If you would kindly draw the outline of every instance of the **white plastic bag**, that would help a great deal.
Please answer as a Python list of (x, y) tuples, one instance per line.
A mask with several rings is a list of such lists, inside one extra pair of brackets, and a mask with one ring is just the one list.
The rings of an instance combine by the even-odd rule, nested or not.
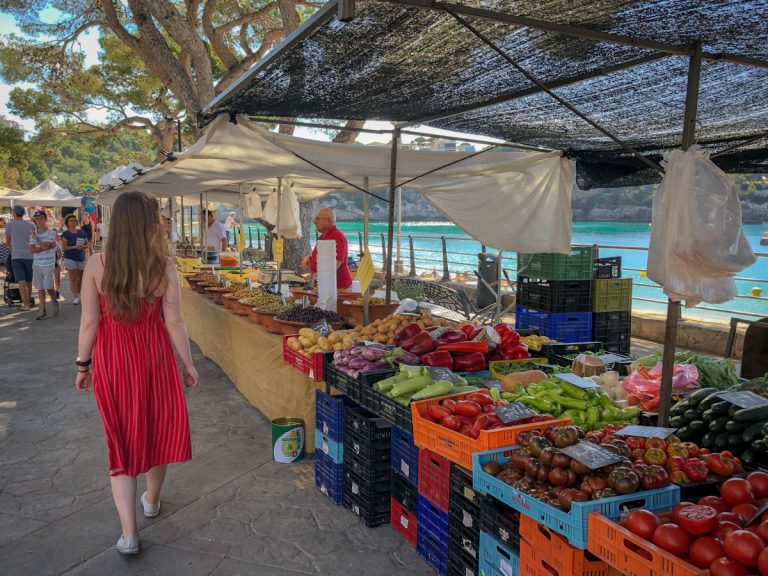
[(300, 209), (298, 199), (292, 188), (292, 184), (288, 180), (284, 180), (281, 195), (281, 201), (279, 213), (279, 223), (278, 220), (278, 195), (276, 191), (271, 193), (267, 200), (266, 204), (263, 211), (263, 218), (268, 222), (277, 226), (276, 233), (285, 238), (301, 238), (302, 234), (300, 216)]

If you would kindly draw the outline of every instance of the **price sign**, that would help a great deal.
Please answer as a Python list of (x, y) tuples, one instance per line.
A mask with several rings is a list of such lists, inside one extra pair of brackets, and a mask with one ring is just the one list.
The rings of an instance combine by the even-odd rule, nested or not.
[(722, 400), (727, 401), (741, 408), (746, 408), (768, 404), (768, 399), (749, 391), (743, 391), (739, 392), (727, 392), (718, 395)]
[(434, 381), (445, 380), (455, 384), (459, 384), (465, 381), (459, 376), (449, 369), (444, 367), (429, 367), (427, 368)]
[(325, 337), (327, 337), (331, 331), (331, 327), (325, 319), (322, 319), (311, 327), (314, 331), (320, 334)]
[(367, 292), (374, 276), (374, 266), (369, 252), (367, 250), (362, 256), (357, 272), (357, 279), (362, 293)]
[(253, 283), (251, 279), (249, 277), (246, 281), (246, 284), (248, 289), (251, 294), (253, 293)]
[(597, 388), (599, 385), (590, 379), (580, 377), (572, 373), (563, 373), (554, 375), (559, 379), (584, 389), (591, 388)]
[(513, 402), (507, 405), (495, 406), (493, 410), (505, 424), (526, 419), (536, 415), (536, 413), (530, 410), (526, 405), (521, 402)]
[(284, 242), (282, 238), (277, 238), (273, 240), (272, 245), (273, 250), (274, 260), (279, 263), (283, 262), (284, 254)]
[(620, 461), (621, 457), (614, 453), (592, 442), (586, 441), (561, 449), (562, 452), (593, 470), (601, 468)]
[(677, 428), (669, 428), (648, 426), (636, 425), (630, 425), (623, 428), (615, 433), (616, 435), (627, 436), (634, 436), (646, 438), (652, 438), (656, 437), (660, 438), (664, 438), (676, 432)]

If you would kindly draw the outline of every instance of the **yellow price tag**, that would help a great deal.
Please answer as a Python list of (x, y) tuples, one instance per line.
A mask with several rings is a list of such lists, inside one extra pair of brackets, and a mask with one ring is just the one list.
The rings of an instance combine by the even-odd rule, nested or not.
[(364, 294), (367, 291), (374, 277), (374, 268), (370, 253), (366, 251), (362, 257), (357, 272), (357, 279), (359, 282), (361, 290)]
[(284, 242), (282, 238), (277, 238), (273, 240), (273, 249), (274, 261), (279, 262), (283, 262), (284, 254)]

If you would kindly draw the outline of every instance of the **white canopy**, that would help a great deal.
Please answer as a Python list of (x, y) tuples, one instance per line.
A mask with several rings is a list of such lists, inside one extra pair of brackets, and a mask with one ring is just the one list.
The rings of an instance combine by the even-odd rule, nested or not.
[[(397, 182), (405, 182), (432, 170), (436, 171), (406, 184), (408, 188), (418, 190), (446, 217), (482, 243), (505, 251), (569, 253), (571, 234), (571, 198), (573, 175), (571, 163), (557, 151), (490, 151), (479, 154), (399, 150), (397, 157)], [(336, 191), (357, 191), (311, 164), (316, 165), (358, 186), (362, 186), (364, 177), (369, 177), (369, 190), (389, 187), (390, 147), (370, 147), (314, 141), (270, 132), (240, 116), (235, 124), (222, 114), (209, 125), (204, 136), (186, 151), (175, 155), (177, 159), (147, 169), (112, 192), (102, 193), (98, 200), (109, 202), (108, 197), (130, 190), (140, 190), (159, 196), (195, 195), (208, 190), (239, 190), (238, 183), (245, 183), (259, 194), (272, 194), (279, 176), (292, 182), (292, 191), (301, 202), (316, 199)]]
[(12, 189), (4, 187), (0, 187), (0, 207), (7, 207), (12, 206), (19, 197), (21, 198), (22, 192)]
[(74, 196), (51, 180), (45, 180), (27, 192), (15, 201), (16, 204), (49, 207), (80, 207), (81, 203), (80, 199)]

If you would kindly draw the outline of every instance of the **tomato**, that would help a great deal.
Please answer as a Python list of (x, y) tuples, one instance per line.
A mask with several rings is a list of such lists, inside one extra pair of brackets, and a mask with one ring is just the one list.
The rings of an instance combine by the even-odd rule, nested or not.
[(757, 527), (757, 532), (758, 536), (760, 536), (763, 541), (768, 542), (768, 520), (760, 523)]
[(710, 506), (719, 512), (726, 512), (730, 511), (730, 507), (725, 502), (722, 498), (715, 496), (705, 496), (699, 500), (698, 504)]
[(629, 513), (626, 523), (627, 529), (647, 540), (651, 540), (655, 531), (661, 524), (659, 518), (653, 513), (647, 510), (639, 509)]
[(493, 400), (488, 394), (478, 393), (472, 393), (467, 396), (466, 400), (475, 402), (481, 405), (481, 406), (492, 405), (494, 404)]
[(694, 504), (690, 502), (683, 501), (678, 503), (674, 505), (671, 512), (672, 514), (672, 518), (675, 523), (680, 524), (678, 514), (682, 509), (689, 506), (693, 506)]
[(685, 463), (683, 469), (686, 473), (692, 482), (701, 482), (707, 479), (709, 470), (703, 460), (696, 458), (690, 458)]
[(667, 458), (666, 454), (663, 450), (656, 448), (651, 448), (646, 450), (644, 457), (645, 462), (650, 465), (659, 465), (663, 466), (665, 463)]
[(442, 425), (452, 430), (459, 430), (462, 426), (462, 422), (452, 415), (449, 415), (442, 419), (441, 422)]
[(746, 479), (752, 487), (755, 499), (759, 499), (768, 497), (768, 473), (757, 471), (749, 474)]
[(743, 527), (746, 522), (742, 515), (732, 512), (725, 512), (719, 514), (718, 518), (719, 522), (731, 522), (738, 525), (738, 526)]
[(690, 536), (686, 531), (676, 524), (667, 523), (659, 526), (655, 531), (653, 537), (653, 543), (657, 546), (677, 556), (685, 556), (689, 550), (690, 542)]
[(679, 525), (691, 535), (702, 535), (716, 530), (718, 526), (718, 514), (715, 509), (708, 506), (695, 505), (681, 508), (677, 514), (679, 521)]
[(723, 543), (727, 535), (734, 531), (742, 529), (739, 525), (732, 522), (724, 521), (720, 521), (717, 529), (714, 534), (715, 538)]
[(747, 522), (751, 520), (757, 510), (757, 506), (750, 503), (743, 503), (737, 505), (733, 507), (732, 512), (738, 514), (744, 518)]
[(685, 472), (681, 470), (676, 470), (671, 472), (669, 476), (669, 481), (674, 484), (683, 485), (687, 484), (689, 482), (689, 478)]
[(702, 536), (694, 541), (691, 546), (689, 552), (692, 563), (696, 566), (702, 568), (708, 568), (714, 560), (724, 555), (723, 547), (721, 543), (711, 536)]
[(685, 458), (678, 456), (669, 456), (666, 461), (666, 468), (670, 473), (683, 470), (686, 462)]
[(723, 483), (720, 491), (723, 499), (731, 506), (753, 501), (754, 495), (751, 484), (745, 479), (741, 478), (730, 478)]
[(762, 539), (752, 532), (745, 530), (737, 530), (727, 535), (724, 544), (724, 549), (726, 556), (748, 567), (753, 568), (757, 566), (758, 558), (760, 554), (766, 546)]
[(657, 437), (647, 438), (645, 442), (645, 446), (646, 450), (655, 448), (656, 449), (660, 449), (661, 451), (665, 451), (667, 446), (666, 442), (662, 439)]
[(707, 455), (705, 461), (708, 468), (715, 474), (721, 476), (731, 476), (735, 470), (735, 464), (732, 456), (728, 456), (729, 453), (725, 452), (713, 454)]
[(676, 456), (680, 457), (684, 459), (688, 458), (688, 450), (680, 443), (669, 443), (666, 448), (666, 453), (670, 458)]
[(719, 557), (709, 566), (710, 576), (748, 576), (748, 572), (746, 568), (740, 564), (726, 557)]
[(637, 436), (626, 436), (625, 440), (630, 449), (634, 451), (634, 450), (639, 449), (644, 449), (645, 445), (645, 438)]
[(688, 453), (688, 458), (694, 458), (699, 456), (700, 450), (698, 446), (692, 442), (683, 442), (682, 444), (686, 449)]
[(453, 411), (454, 414), (459, 415), (470, 417), (477, 416), (482, 412), (482, 408), (478, 403), (466, 400), (456, 402)]
[(761, 576), (768, 576), (768, 548), (765, 548), (758, 558), (758, 568)]
[(427, 413), (434, 421), (438, 422), (447, 416), (452, 415), (449, 409), (443, 406), (433, 405), (428, 407)]

